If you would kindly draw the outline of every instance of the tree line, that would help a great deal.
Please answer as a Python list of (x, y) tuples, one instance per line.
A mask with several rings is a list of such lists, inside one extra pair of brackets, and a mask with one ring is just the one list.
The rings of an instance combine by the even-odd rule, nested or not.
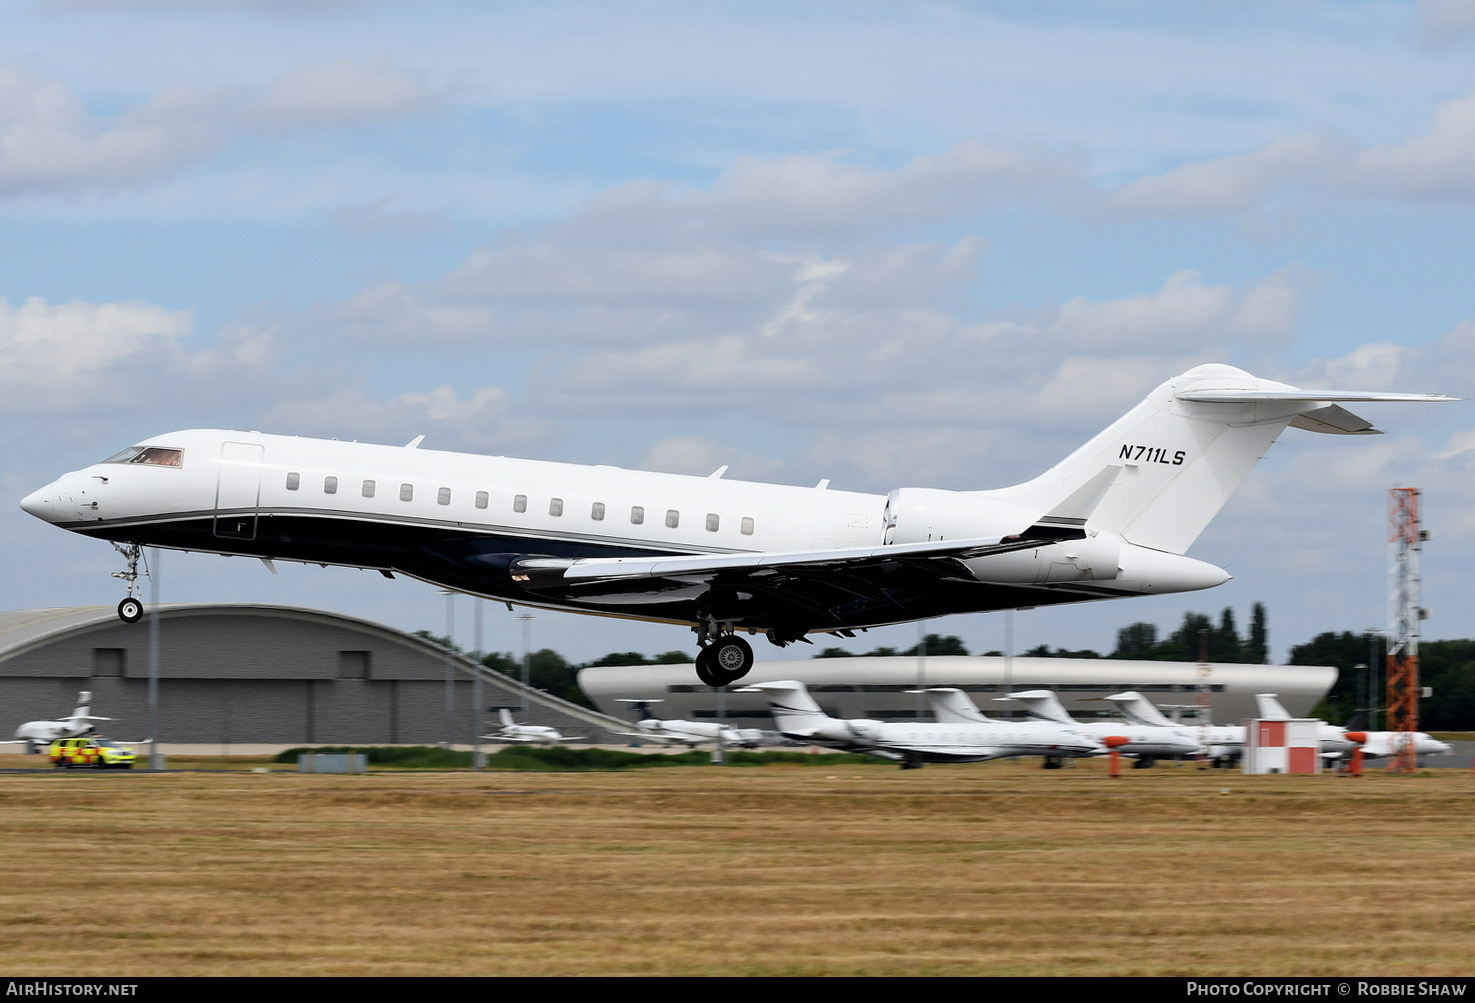
[[(1264, 664), (1269, 661), (1267, 613), (1262, 603), (1253, 604), (1248, 628), (1241, 632), (1232, 608), (1224, 608), (1216, 621), (1208, 615), (1189, 611), (1175, 630), (1160, 636), (1157, 625), (1138, 621), (1118, 630), (1115, 649), (1106, 655), (1090, 649), (1066, 650), (1042, 644), (1018, 654), (1022, 657), (1052, 657), (1197, 662), (1203, 655), (1211, 662)], [(1289, 665), (1330, 665), (1340, 670), (1335, 685), (1311, 714), (1342, 724), (1364, 709), (1383, 706), (1383, 637), (1375, 632), (1326, 632), (1290, 649)], [(1420, 702), (1421, 729), (1427, 730), (1475, 730), (1475, 640), (1423, 641), (1420, 646), (1420, 685), (1433, 688), (1433, 696)], [(528, 653), (530, 685), (573, 703), (594, 707), (577, 685), (577, 672), (587, 666), (675, 664), (691, 663), (694, 655), (677, 649), (649, 657), (637, 652), (613, 652), (586, 663), (572, 663), (550, 648)], [(927, 633), (920, 644), (905, 648), (883, 646), (860, 654), (837, 647), (825, 647), (814, 658), (916, 656), (920, 647), (927, 656), (970, 655), (968, 648), (958, 636)], [(492, 652), (479, 658), (483, 665), (519, 681), (523, 676), (522, 658), (510, 653)], [(416, 635), (459, 652), (460, 648), (447, 638), (422, 629)], [(1370, 696), (1367, 667), (1370, 663), (1378, 669)], [(990, 650), (980, 654), (1000, 656), (1002, 651)]]

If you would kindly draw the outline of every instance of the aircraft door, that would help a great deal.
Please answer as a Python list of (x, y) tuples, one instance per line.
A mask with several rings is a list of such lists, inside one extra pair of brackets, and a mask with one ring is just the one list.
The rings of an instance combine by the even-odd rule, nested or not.
[(222, 444), (219, 464), (214, 532), (217, 537), (230, 539), (253, 540), (256, 536), (261, 474), (264, 450), (260, 444), (226, 442)]

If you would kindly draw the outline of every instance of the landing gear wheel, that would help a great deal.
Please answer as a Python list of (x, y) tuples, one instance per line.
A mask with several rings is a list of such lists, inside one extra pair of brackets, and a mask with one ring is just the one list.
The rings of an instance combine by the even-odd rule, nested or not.
[(130, 596), (121, 601), (116, 609), (120, 619), (127, 623), (135, 623), (141, 619), (144, 609), (142, 602), (137, 598)]
[(744, 640), (736, 635), (726, 635), (719, 638), (710, 645), (707, 650), (710, 654), (710, 663), (728, 683), (734, 682), (746, 675), (750, 670), (754, 662), (754, 656), (751, 646)]
[(701, 648), (696, 657), (695, 668), (697, 676), (702, 683), (711, 687), (716, 688), (727, 684), (713, 669), (710, 648)]

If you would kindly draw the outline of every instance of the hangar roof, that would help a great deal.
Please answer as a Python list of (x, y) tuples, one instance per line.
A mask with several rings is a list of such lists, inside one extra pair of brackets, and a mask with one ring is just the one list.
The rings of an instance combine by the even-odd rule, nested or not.
[[(111, 606), (49, 608), (0, 612), (0, 661), (67, 634), (84, 633), (93, 628), (118, 625), (116, 610)], [(331, 612), (299, 607), (256, 604), (201, 603), (197, 604), (161, 604), (158, 608), (161, 620), (179, 617), (232, 615), (283, 618), (320, 622), (378, 635), (384, 639), (424, 648), (443, 657), (445, 648), (425, 639), (366, 620)], [(146, 620), (139, 624), (146, 630)]]

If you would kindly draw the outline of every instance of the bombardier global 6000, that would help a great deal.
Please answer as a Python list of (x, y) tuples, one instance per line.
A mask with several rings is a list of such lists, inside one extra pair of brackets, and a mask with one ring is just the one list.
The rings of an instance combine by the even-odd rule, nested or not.
[(742, 635), (762, 634), (775, 644), (938, 616), (1204, 589), (1229, 580), (1222, 568), (1182, 555), (1287, 426), (1333, 434), (1375, 434), (1371, 424), (1340, 406), (1350, 402), (1450, 400), (1440, 395), (1306, 391), (1222, 365), (1202, 365), (1157, 387), (1145, 400), (1058, 464), (1024, 484), (989, 490), (900, 488), (885, 495), (726, 480), (721, 469), (708, 478), (418, 449), (422, 437), (403, 447), (220, 430), (188, 430), (150, 438), (85, 469), (66, 474), (22, 500), (25, 511), (65, 529), (114, 542), (129, 563), (120, 617), (133, 622), (144, 610), (134, 593), (143, 546), (373, 569), (512, 604), (689, 625), (698, 634), (698, 677), (713, 687), (735, 682), (750, 670), (754, 653)]

